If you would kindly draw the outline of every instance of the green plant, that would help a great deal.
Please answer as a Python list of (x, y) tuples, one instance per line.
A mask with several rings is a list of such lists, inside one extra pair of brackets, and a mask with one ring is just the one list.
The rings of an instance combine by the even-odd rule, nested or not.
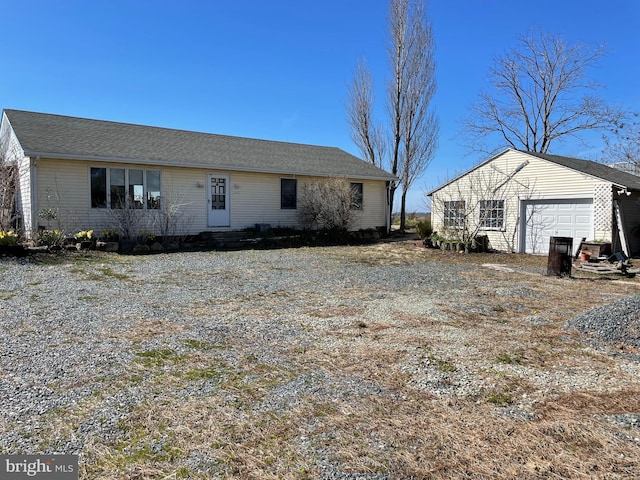
[(17, 234), (12, 230), (7, 232), (3, 231), (0, 231), (0, 246), (14, 246), (18, 244), (18, 240), (19, 238)]
[(37, 243), (48, 247), (61, 246), (65, 239), (65, 235), (63, 231), (57, 230), (42, 230), (38, 232), (37, 237)]
[(523, 360), (522, 356), (516, 354), (514, 355), (507, 353), (500, 353), (502, 354), (497, 355), (496, 360), (501, 363), (508, 364), (521, 364)]
[(432, 225), (430, 220), (421, 220), (416, 223), (416, 230), (419, 237), (422, 240), (432, 235), (433, 231), (432, 229)]
[(114, 229), (105, 229), (100, 232), (100, 237), (103, 241), (108, 242), (117, 242), (119, 239), (119, 233)]
[(162, 348), (160, 349), (154, 349), (140, 352), (136, 352), (136, 356), (141, 358), (142, 364), (148, 367), (155, 366), (164, 366), (167, 361), (175, 362), (181, 358), (174, 350), (167, 348)]
[(493, 390), (486, 395), (486, 400), (490, 403), (500, 406), (504, 406), (509, 405), (513, 403), (513, 398), (507, 393)]
[(142, 244), (145, 244), (154, 240), (155, 238), (155, 234), (153, 231), (147, 230), (140, 230), (137, 237), (137, 241)]

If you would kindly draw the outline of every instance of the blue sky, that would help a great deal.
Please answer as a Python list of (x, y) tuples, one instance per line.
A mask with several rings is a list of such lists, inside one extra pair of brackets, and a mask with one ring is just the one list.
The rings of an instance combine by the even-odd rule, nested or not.
[[(385, 116), (383, 105), (388, 64), (385, 48), (387, 0), (335, 0), (155, 1), (94, 0), (90, 1), (40, 0), (0, 0), (3, 39), (0, 66), (0, 107), (20, 109), (273, 140), (335, 146), (359, 156), (359, 152), (351, 140), (344, 107), (347, 85), (352, 77), (357, 59), (365, 56), (374, 76), (379, 117)], [(535, 0), (430, 0), (429, 10), (437, 47), (438, 90), (434, 102), (441, 124), (440, 149), (425, 176), (416, 182), (409, 196), (408, 211), (425, 210), (424, 192), (483, 159), (469, 155), (456, 138), (460, 122), (486, 82), (486, 75), (494, 57), (513, 45), (516, 36), (533, 28), (564, 36), (567, 41), (605, 45), (608, 54), (592, 72), (592, 77), (606, 85), (602, 95), (610, 102), (640, 112), (640, 27), (640, 3), (635, 0)], [(588, 148), (574, 142), (561, 145), (552, 152), (594, 159), (601, 157), (601, 145), (594, 143)]]

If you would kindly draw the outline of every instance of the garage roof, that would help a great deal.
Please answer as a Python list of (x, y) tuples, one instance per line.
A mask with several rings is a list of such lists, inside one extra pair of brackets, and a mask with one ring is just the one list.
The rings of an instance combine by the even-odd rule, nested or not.
[(482, 162), (471, 169), (441, 185), (426, 194), (429, 196), (443, 188), (489, 162), (510, 151), (518, 151), (525, 154), (540, 158), (545, 160), (603, 180), (609, 182), (622, 188), (626, 188), (630, 190), (640, 190), (640, 176), (635, 175), (597, 162), (569, 157), (514, 149), (508, 149)]
[(532, 152), (522, 151), (522, 152), (536, 157), (541, 158), (586, 174), (594, 176), (622, 187), (634, 190), (640, 190), (640, 176), (635, 175), (597, 162), (569, 157)]

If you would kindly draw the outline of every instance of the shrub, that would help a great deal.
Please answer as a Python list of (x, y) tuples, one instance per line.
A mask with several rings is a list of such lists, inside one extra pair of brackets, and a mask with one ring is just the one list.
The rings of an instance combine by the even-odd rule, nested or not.
[(14, 246), (18, 244), (19, 236), (12, 230), (6, 232), (4, 231), (0, 231), (0, 246)]
[(138, 233), (136, 240), (141, 244), (145, 244), (149, 242), (152, 242), (155, 238), (155, 234), (153, 231), (147, 230), (140, 230)]
[(432, 234), (432, 228), (431, 221), (429, 220), (422, 220), (417, 222), (416, 227), (417, 234), (418, 234), (420, 239), (422, 240), (428, 237)]
[(301, 195), (298, 201), (298, 214), (300, 221), (306, 228), (316, 229), (348, 231), (353, 222), (356, 211), (353, 207), (354, 203), (354, 193), (349, 182), (339, 178), (333, 178), (322, 181), (311, 182), (303, 185)]
[(114, 229), (105, 229), (100, 232), (100, 237), (102, 241), (107, 242), (117, 242), (119, 239), (119, 233)]
[(48, 247), (61, 246), (65, 239), (65, 235), (62, 231), (58, 230), (40, 230), (37, 235), (37, 243)]

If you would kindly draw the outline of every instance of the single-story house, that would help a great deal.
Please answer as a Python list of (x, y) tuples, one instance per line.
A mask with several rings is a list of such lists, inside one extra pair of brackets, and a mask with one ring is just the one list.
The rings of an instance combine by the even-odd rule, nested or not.
[(622, 251), (629, 256), (640, 254), (640, 177), (596, 162), (562, 156), (507, 149), (428, 193), (431, 198), (433, 227), (440, 235), (467, 240), (476, 236), (488, 236), (492, 248), (504, 251), (544, 254), (548, 253), (550, 237), (572, 237), (574, 253), (579, 247), (582, 238), (597, 242), (612, 242), (614, 251)]
[(115, 215), (123, 216), (123, 204), (146, 222), (142, 227), (158, 234), (168, 214), (174, 222), (178, 216), (177, 234), (196, 234), (201, 232), (240, 230), (257, 224), (286, 227), (300, 227), (297, 209), (303, 185), (316, 180), (336, 177), (346, 179), (359, 197), (354, 207), (357, 211), (353, 229), (389, 228), (389, 185), (395, 176), (338, 148), (262, 140), (24, 111), (5, 109), (2, 114), (0, 134), (4, 147), (19, 168), (17, 211), (23, 232), (28, 237), (43, 228), (53, 228), (60, 224), (69, 233), (90, 229), (97, 231), (110, 228)]

